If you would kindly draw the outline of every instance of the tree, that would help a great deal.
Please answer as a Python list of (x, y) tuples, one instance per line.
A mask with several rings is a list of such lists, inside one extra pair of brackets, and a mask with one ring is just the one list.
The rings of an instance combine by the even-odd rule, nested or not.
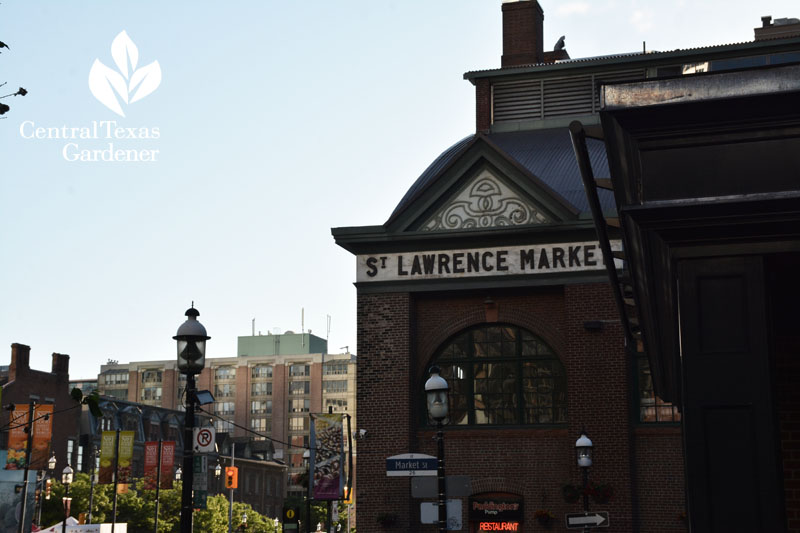
[[(24, 96), (27, 94), (27, 90), (19, 86), (19, 89), (15, 92), (14, 92), (0, 96), (0, 99), (3, 99), (14, 96)], [(0, 115), (3, 115), (10, 110), (10, 106), (0, 101)], [(2, 49), (10, 50), (10, 47), (4, 42), (0, 41), (0, 53), (2, 53)], [(2, 92), (4, 87), (8, 82), (4, 82), (0, 84), (0, 92)], [(1, 119), (6, 117), (0, 117)]]
[[(155, 491), (135, 488), (143, 485), (142, 480), (135, 480), (124, 493), (117, 495), (117, 523), (127, 523), (128, 533), (152, 533), (154, 524), (155, 504)], [(222, 495), (208, 497), (207, 509), (194, 512), (194, 530), (206, 533), (228, 533), (228, 500)], [(173, 489), (163, 489), (159, 491), (159, 510), (158, 529), (160, 533), (178, 533), (180, 529), (181, 483), (177, 482)], [(233, 530), (239, 533), (276, 533), (273, 519), (257, 513), (250, 505), (234, 502)], [(72, 502), (70, 515), (77, 518), (82, 513), (88, 514), (90, 481), (88, 474), (76, 473), (74, 482), (70, 486), (70, 495)], [(112, 518), (113, 496), (113, 484), (94, 485), (93, 523), (110, 522)], [(61, 502), (65, 492), (62, 484), (56, 480), (53, 484), (51, 500), (45, 500), (42, 512), (42, 526), (48, 527), (64, 520), (64, 508)], [(242, 513), (247, 513), (247, 529), (240, 528)]]

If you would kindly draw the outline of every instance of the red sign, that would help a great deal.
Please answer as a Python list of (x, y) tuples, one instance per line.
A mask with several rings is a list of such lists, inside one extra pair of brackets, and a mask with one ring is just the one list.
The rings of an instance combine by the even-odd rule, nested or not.
[[(145, 443), (144, 466), (145, 489), (150, 490), (154, 490), (156, 486), (156, 482), (158, 471), (158, 453), (159, 442), (152, 441)], [(172, 489), (172, 471), (174, 460), (174, 449), (175, 445), (174, 441), (161, 442), (161, 489)]]
[(479, 522), (479, 531), (519, 531), (519, 522)]

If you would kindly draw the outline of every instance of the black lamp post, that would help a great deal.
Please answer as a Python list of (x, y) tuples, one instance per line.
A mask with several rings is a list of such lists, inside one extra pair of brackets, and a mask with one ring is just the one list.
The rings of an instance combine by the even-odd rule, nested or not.
[(41, 485), (39, 491), (39, 505), (37, 521), (37, 525), (41, 528), (41, 516), (44, 498), (49, 499), (49, 494), (46, 493), (46, 489), (48, 482), (48, 478), (52, 477), (52, 473), (56, 466), (56, 458), (54, 453), (48, 461), (47, 465), (48, 467), (48, 473), (42, 474)]
[(446, 487), (445, 476), (443, 424), (448, 415), (448, 396), (449, 386), (446, 380), (439, 375), (440, 369), (435, 366), (430, 369), (430, 376), (425, 385), (427, 400), (427, 408), (429, 415), (437, 423), (438, 467), (437, 471), (438, 483), (438, 504), (439, 532), (444, 533), (447, 529)]
[(192, 497), (193, 473), (193, 431), (195, 423), (195, 410), (196, 398), (195, 375), (201, 372), (204, 366), (205, 358), (206, 341), (210, 339), (205, 328), (197, 319), (199, 312), (192, 306), (185, 314), (188, 318), (179, 328), (174, 338), (177, 342), (177, 364), (179, 371), (187, 376), (186, 397), (185, 404), (186, 408), (184, 446), (183, 474), (185, 478), (182, 489), (180, 524), (180, 533), (192, 533), (193, 506)]
[(222, 467), (218, 461), (217, 463), (214, 472), (215, 473), (216, 485), (216, 493), (220, 493), (220, 485), (219, 487), (222, 470)]
[[(583, 483), (583, 501), (584, 513), (589, 512), (588, 493), (588, 470), (592, 465), (592, 450), (593, 446), (592, 442), (587, 436), (584, 429), (576, 442), (575, 446), (577, 457), (577, 462), (582, 471)], [(588, 526), (585, 530), (588, 531)]]
[(62, 472), (62, 483), (65, 488), (65, 495), (63, 499), (64, 507), (64, 520), (62, 523), (62, 533), (66, 533), (66, 523), (69, 516), (70, 504), (69, 489), (73, 479), (73, 470), (68, 464)]

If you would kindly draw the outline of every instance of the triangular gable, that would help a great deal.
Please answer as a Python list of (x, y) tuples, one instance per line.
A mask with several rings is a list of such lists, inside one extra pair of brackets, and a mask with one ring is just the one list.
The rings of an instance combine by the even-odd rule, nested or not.
[(413, 194), (406, 196), (385, 225), (390, 233), (407, 232), (442, 232), (553, 224), (576, 219), (579, 212), (554, 190), (483, 135), (478, 133), (469, 143), (464, 143), (459, 151), (448, 150), (430, 166), (437, 172), (426, 171), (412, 187)]

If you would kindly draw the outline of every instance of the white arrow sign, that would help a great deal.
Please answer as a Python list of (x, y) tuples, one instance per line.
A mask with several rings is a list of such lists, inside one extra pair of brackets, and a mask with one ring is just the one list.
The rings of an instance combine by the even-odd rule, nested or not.
[(608, 512), (595, 512), (593, 513), (567, 514), (566, 519), (567, 528), (577, 529), (587, 527), (609, 527), (609, 521)]

